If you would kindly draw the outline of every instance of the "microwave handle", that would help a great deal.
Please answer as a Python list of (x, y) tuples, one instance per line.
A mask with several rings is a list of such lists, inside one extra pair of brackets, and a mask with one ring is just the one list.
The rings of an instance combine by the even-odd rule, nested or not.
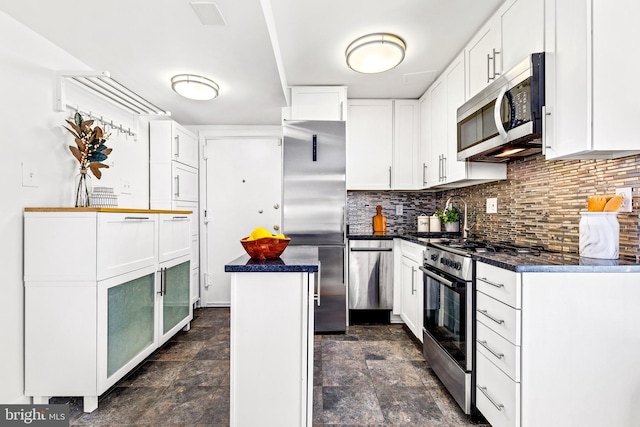
[(506, 93), (509, 87), (505, 85), (500, 91), (497, 98), (496, 97), (496, 102), (494, 108), (494, 120), (498, 131), (504, 140), (507, 138), (507, 133), (502, 124), (502, 119), (501, 115), (502, 103)]

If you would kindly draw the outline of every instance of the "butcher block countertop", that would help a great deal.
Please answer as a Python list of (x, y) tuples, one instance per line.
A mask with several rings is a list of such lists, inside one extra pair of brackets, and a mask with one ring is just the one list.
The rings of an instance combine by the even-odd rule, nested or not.
[(115, 208), (95, 207), (78, 208), (72, 207), (29, 207), (24, 209), (25, 212), (98, 212), (121, 213), (136, 213), (159, 214), (190, 214), (193, 212), (189, 210), (172, 210), (150, 209)]

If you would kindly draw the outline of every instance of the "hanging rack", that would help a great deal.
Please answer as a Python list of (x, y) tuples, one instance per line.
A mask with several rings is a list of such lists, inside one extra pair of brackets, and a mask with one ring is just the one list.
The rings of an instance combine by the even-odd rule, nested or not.
[(65, 107), (69, 109), (79, 113), (87, 119), (92, 120), (101, 124), (104, 132), (106, 133), (110, 130), (116, 130), (121, 133), (131, 136), (137, 141), (137, 136), (138, 132), (137, 129), (132, 129), (131, 127), (127, 127), (101, 115), (99, 116), (95, 114), (91, 111), (83, 110), (79, 105), (74, 105), (66, 104)]
[(59, 71), (57, 74), (56, 97), (58, 111), (64, 111), (67, 105), (65, 99), (65, 91), (64, 82), (71, 81), (83, 87), (125, 110), (136, 115), (170, 115), (170, 112), (164, 110), (144, 98), (110, 77), (110, 73), (106, 71), (99, 72), (93, 71)]

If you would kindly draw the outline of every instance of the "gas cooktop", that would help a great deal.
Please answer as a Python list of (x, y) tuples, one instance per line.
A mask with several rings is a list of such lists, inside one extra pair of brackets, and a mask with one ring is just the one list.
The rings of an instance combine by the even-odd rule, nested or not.
[(455, 253), (462, 253), (466, 254), (473, 253), (481, 253), (485, 254), (498, 253), (505, 253), (513, 255), (526, 254), (539, 256), (543, 252), (548, 251), (542, 246), (537, 245), (529, 246), (517, 245), (510, 242), (495, 242), (461, 239), (430, 239), (429, 244), (444, 250), (448, 250)]

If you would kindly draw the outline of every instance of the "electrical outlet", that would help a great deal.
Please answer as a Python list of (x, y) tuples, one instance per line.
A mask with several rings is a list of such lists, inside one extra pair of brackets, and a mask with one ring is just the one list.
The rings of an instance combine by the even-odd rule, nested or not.
[(39, 187), (39, 175), (35, 166), (32, 164), (26, 162), (22, 162), (22, 187)]
[(132, 194), (130, 181), (126, 179), (122, 179), (121, 182), (121, 194)]
[(616, 188), (615, 193), (618, 194), (623, 194), (623, 203), (618, 210), (618, 212), (632, 212), (632, 188)]
[(396, 204), (396, 215), (403, 215), (403, 206), (402, 204), (398, 204), (397, 206)]
[(487, 198), (486, 201), (486, 213), (497, 213), (497, 198)]

